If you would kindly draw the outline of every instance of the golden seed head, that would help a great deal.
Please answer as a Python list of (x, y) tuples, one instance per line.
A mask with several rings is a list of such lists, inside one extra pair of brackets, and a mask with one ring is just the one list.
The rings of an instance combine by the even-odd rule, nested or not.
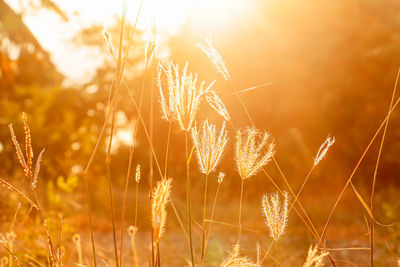
[(316, 246), (310, 245), (305, 263), (304, 262), (303, 267), (319, 267), (323, 266), (323, 261), (325, 257), (330, 253), (328, 252), (322, 252), (318, 253), (318, 246)]
[(206, 55), (212, 62), (212, 63), (219, 73), (221, 73), (225, 80), (229, 80), (230, 76), (227, 69), (225, 64), (221, 56), (217, 50), (213, 47), (211, 38), (206, 38), (205, 43), (201, 43), (200, 41), (197, 45)]
[(248, 178), (254, 174), (260, 168), (270, 161), (274, 153), (274, 145), (273, 141), (269, 142), (269, 134), (255, 129), (256, 128), (248, 128), (243, 132), (240, 130), (238, 131), (236, 139), (236, 160), (238, 171), (240, 176), (243, 180)]
[(314, 166), (315, 166), (326, 156), (327, 152), (332, 145), (334, 144), (336, 138), (328, 136), (324, 143), (321, 145), (317, 153), (317, 155), (314, 160)]
[(225, 124), (224, 122), (218, 135), (217, 136), (216, 126), (208, 122), (208, 120), (205, 120), (201, 128), (197, 131), (196, 124), (192, 130), (192, 137), (196, 152), (197, 157), (199, 164), (201, 172), (208, 175), (215, 169), (219, 162), (222, 156), (223, 151), (227, 142), (227, 131), (225, 128)]
[(263, 213), (265, 217), (265, 222), (270, 231), (271, 237), (276, 241), (278, 241), (284, 233), (287, 224), (288, 214), (288, 206), (289, 198), (288, 194), (285, 190), (283, 193), (283, 200), (281, 204), (278, 193), (267, 193), (263, 196), (262, 201), (262, 207)]
[(220, 115), (227, 121), (231, 120), (230, 119), (230, 117), (225, 105), (224, 104), (220, 98), (215, 92), (214, 90), (209, 90), (206, 94), (206, 99), (210, 106)]
[(102, 34), (108, 48), (110, 53), (113, 54), (114, 54), (114, 50), (112, 42), (111, 34), (109, 33), (105, 27), (104, 26)]
[(153, 190), (152, 199), (152, 208), (151, 217), (152, 225), (154, 232), (154, 236), (159, 239), (165, 230), (166, 218), (167, 216), (166, 205), (169, 199), (171, 188), (172, 179), (170, 178), (168, 179), (166, 178), (161, 180)]
[[(160, 64), (157, 83), (160, 91), (162, 118), (170, 122), (177, 121), (182, 130), (189, 131), (193, 124), (200, 104), (203, 97), (204, 93), (208, 91), (214, 83), (213, 81), (208, 87), (205, 86), (205, 82), (198, 82), (197, 74), (189, 73), (187, 72), (188, 64), (187, 62), (181, 73), (178, 66), (171, 61), (165, 64)], [(168, 96), (168, 102), (164, 95), (164, 91), (162, 87), (162, 74), (166, 75)]]
[(253, 263), (248, 257), (241, 257), (239, 252), (240, 248), (238, 244), (236, 244), (235, 246), (234, 244), (233, 250), (227, 258), (222, 262), (221, 267), (258, 267), (258, 265)]
[(136, 183), (140, 183), (139, 182), (141, 178), (141, 175), (140, 164), (137, 164), (136, 168), (136, 172), (135, 177)]
[(154, 40), (147, 40), (145, 44), (145, 60), (147, 64), (153, 59), (155, 52), (156, 48), (156, 44), (155, 44)]
[(225, 173), (221, 172), (220, 172), (218, 176), (218, 183), (221, 184), (222, 183), (225, 176)]

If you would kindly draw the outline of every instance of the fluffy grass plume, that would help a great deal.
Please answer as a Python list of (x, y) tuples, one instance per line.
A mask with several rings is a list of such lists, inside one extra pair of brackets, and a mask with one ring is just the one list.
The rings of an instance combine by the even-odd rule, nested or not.
[(254, 263), (247, 257), (241, 257), (239, 252), (240, 250), (240, 246), (238, 245), (234, 245), (232, 253), (222, 262), (221, 267), (257, 267), (258, 265)]
[(164, 179), (157, 183), (157, 186), (153, 189), (152, 198), (152, 204), (151, 219), (152, 225), (154, 232), (154, 236), (158, 239), (160, 238), (165, 230), (165, 225), (167, 216), (166, 205), (168, 201), (170, 195), (172, 179)]
[(220, 98), (216, 93), (214, 90), (209, 90), (206, 94), (206, 99), (210, 106), (221, 116), (227, 121), (231, 120), (230, 119), (230, 117), (226, 107)]
[(323, 259), (329, 254), (328, 252), (324, 252), (318, 253), (318, 249), (317, 246), (315, 246), (311, 245), (308, 251), (308, 254), (305, 262), (303, 265), (303, 267), (319, 267), (324, 266)]
[[(179, 66), (171, 61), (160, 66), (158, 77), (158, 85), (160, 91), (162, 118), (168, 121), (177, 121), (182, 130), (189, 131), (193, 124), (200, 104), (205, 92), (209, 91), (214, 82), (210, 83), (206, 88), (205, 81), (198, 82), (198, 75), (187, 71), (188, 65), (187, 61), (181, 73), (179, 70)], [(162, 73), (164, 73), (167, 81), (168, 103), (164, 95), (164, 91), (162, 87)]]
[(136, 168), (135, 179), (136, 183), (140, 183), (139, 182), (141, 178), (141, 173), (140, 164), (137, 164)]
[(288, 198), (289, 198), (288, 194), (285, 190), (283, 193), (283, 200), (281, 204), (281, 202), (278, 193), (267, 193), (263, 196), (262, 201), (262, 209), (265, 219), (266, 224), (269, 229), (271, 237), (276, 241), (278, 241), (284, 233), (286, 228), (288, 217)]
[(194, 145), (196, 149), (196, 153), (198, 160), (201, 172), (207, 175), (214, 171), (220, 160), (225, 147), (227, 143), (227, 131), (225, 127), (225, 123), (224, 122), (218, 135), (217, 133), (216, 126), (208, 122), (208, 120), (205, 120), (200, 128), (197, 131), (196, 124), (192, 130), (192, 137)]
[(327, 152), (329, 149), (334, 143), (336, 138), (328, 136), (324, 143), (321, 145), (314, 160), (314, 166), (318, 165), (319, 162), (326, 156)]
[(236, 142), (236, 161), (238, 170), (240, 177), (244, 180), (248, 178), (254, 174), (257, 170), (268, 162), (272, 157), (274, 153), (274, 143), (269, 141), (269, 134), (265, 132), (260, 131), (254, 128), (249, 128), (243, 131), (239, 130), (237, 133)]
[(218, 71), (220, 73), (221, 73), (225, 80), (230, 80), (230, 76), (225, 64), (219, 52), (213, 47), (211, 38), (206, 38), (204, 43), (199, 42), (197, 45), (206, 55), (212, 62), (212, 63)]

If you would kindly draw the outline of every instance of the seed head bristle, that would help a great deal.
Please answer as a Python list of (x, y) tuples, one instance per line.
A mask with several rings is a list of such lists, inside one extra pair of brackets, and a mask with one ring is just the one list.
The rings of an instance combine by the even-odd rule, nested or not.
[(166, 205), (169, 199), (171, 188), (172, 179), (165, 178), (158, 182), (156, 187), (154, 188), (152, 196), (152, 207), (151, 216), (152, 225), (154, 232), (154, 236), (158, 239), (160, 238), (165, 230), (166, 218), (167, 216)]
[(210, 106), (220, 115), (227, 121), (231, 120), (230, 119), (230, 117), (225, 105), (224, 104), (220, 98), (215, 92), (214, 90), (209, 90), (206, 94), (206, 99)]
[[(32, 143), (31, 136), (31, 131), (28, 122), (27, 117), (25, 113), (22, 113), (23, 123), (24, 123), (25, 139), (25, 148), (27, 164), (28, 170), (29, 168), (31, 173), (32, 171), (32, 161), (34, 156), (33, 155)], [(32, 175), (32, 173), (29, 174)]]
[(12, 141), (14, 145), (16, 152), (16, 154), (21, 165), (25, 172), (27, 169), (27, 165), (22, 151), (13, 129), (13, 125), (11, 124), (9, 124), (9, 130), (11, 135)]
[(314, 166), (318, 165), (319, 162), (326, 156), (327, 152), (329, 149), (334, 143), (336, 138), (328, 136), (324, 143), (321, 145), (314, 160)]
[(32, 182), (32, 187), (35, 188), (37, 187), (37, 183), (40, 170), (40, 164), (42, 160), (42, 156), (45, 150), (44, 148), (40, 153), (38, 157), (37, 158), (36, 164), (35, 165), (35, 169)]
[(234, 244), (233, 250), (227, 258), (222, 262), (221, 267), (258, 267), (258, 265), (253, 263), (248, 257), (240, 256), (239, 250), (241, 249), (237, 243), (235, 246)]
[(140, 164), (137, 164), (136, 169), (135, 177), (136, 183), (140, 183), (139, 182), (141, 178), (141, 175)]
[(145, 62), (148, 64), (153, 59), (156, 49), (156, 45), (154, 41), (155, 40), (147, 40), (145, 44), (145, 52), (144, 50), (145, 58)]
[(227, 131), (225, 128), (225, 124), (224, 122), (218, 136), (217, 135), (216, 126), (208, 122), (206, 119), (201, 127), (197, 132), (196, 125), (192, 128), (192, 137), (200, 167), (200, 171), (205, 174), (210, 174), (215, 169), (219, 162), (222, 156), (223, 151), (227, 142)]
[(113, 54), (114, 54), (114, 50), (112, 42), (111, 34), (109, 33), (105, 27), (104, 26), (102, 34), (107, 46), (110, 53)]
[(303, 265), (303, 267), (319, 267), (323, 266), (323, 261), (325, 257), (330, 253), (328, 252), (322, 252), (318, 253), (318, 246), (313, 246), (312, 244), (309, 248), (307, 257), (305, 262)]
[(229, 80), (230, 76), (227, 69), (225, 64), (221, 56), (217, 50), (213, 47), (211, 38), (206, 38), (205, 43), (202, 43), (200, 41), (197, 45), (206, 55), (212, 62), (212, 63), (219, 73), (221, 73), (225, 80)]
[(238, 131), (236, 141), (236, 160), (238, 171), (240, 176), (243, 180), (248, 178), (254, 174), (257, 170), (270, 161), (274, 153), (274, 145), (273, 141), (269, 142), (269, 133), (259, 131), (254, 128), (248, 128), (243, 132), (240, 130)]
[[(205, 82), (203, 81), (199, 83), (197, 74), (194, 74), (187, 71), (188, 63), (186, 62), (185, 66), (181, 72), (179, 70), (179, 66), (170, 61), (166, 64), (160, 66), (158, 77), (158, 85), (160, 90), (162, 118), (168, 121), (177, 121), (182, 130), (189, 131), (192, 127), (200, 104), (204, 94), (210, 90), (214, 82), (206, 87)], [(164, 73), (167, 81), (168, 99), (168, 104), (162, 88), (162, 73)]]
[(288, 206), (289, 198), (288, 194), (285, 190), (283, 193), (283, 203), (281, 203), (278, 193), (267, 193), (263, 196), (262, 201), (262, 208), (265, 219), (265, 222), (270, 231), (271, 237), (276, 241), (278, 241), (284, 233), (287, 225), (288, 213)]

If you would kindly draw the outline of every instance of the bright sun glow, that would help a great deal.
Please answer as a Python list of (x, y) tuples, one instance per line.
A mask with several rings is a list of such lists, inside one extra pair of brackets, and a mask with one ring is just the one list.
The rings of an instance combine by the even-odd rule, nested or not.
[[(103, 25), (107, 28), (114, 24), (116, 18), (121, 16), (124, 0), (56, 0), (57, 5), (67, 14), (69, 20), (66, 24), (53, 12), (46, 10), (25, 14), (24, 20), (31, 30), (41, 43), (43, 47), (51, 53), (53, 61), (61, 72), (72, 81), (81, 83), (90, 80), (94, 67), (102, 64), (102, 58), (98, 51), (83, 47), (76, 47), (73, 43), (65, 41), (72, 39), (82, 28), (95, 24)], [(158, 32), (167, 36), (177, 33), (183, 24), (189, 20), (193, 27), (201, 29), (204, 34), (204, 38), (216, 31), (223, 31), (230, 27), (233, 20), (237, 20), (243, 15), (251, 0), (144, 0), (143, 5), (138, 23), (138, 27), (143, 30), (150, 30), (155, 22)], [(129, 1), (127, 3), (127, 18), (132, 24), (135, 20), (141, 0)], [(16, 11), (23, 10), (29, 0), (5, 0)], [(81, 62), (78, 68), (76, 62)]]

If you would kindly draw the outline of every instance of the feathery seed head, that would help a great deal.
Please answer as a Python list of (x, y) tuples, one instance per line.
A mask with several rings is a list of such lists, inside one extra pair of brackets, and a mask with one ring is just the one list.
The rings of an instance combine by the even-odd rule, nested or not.
[(239, 252), (240, 248), (238, 244), (237, 244), (235, 245), (234, 245), (232, 253), (222, 262), (221, 267), (258, 267), (258, 265), (253, 263), (248, 257), (241, 257)]
[(154, 40), (147, 40), (145, 44), (145, 52), (144, 50), (145, 58), (145, 62), (148, 63), (153, 59), (155, 52), (156, 48), (156, 44), (155, 44)]
[(215, 92), (214, 90), (209, 90), (206, 94), (206, 99), (210, 106), (220, 115), (227, 121), (231, 120), (230, 119), (230, 117), (225, 105), (224, 104), (220, 98)]
[(330, 253), (328, 252), (322, 252), (318, 253), (318, 246), (315, 246), (311, 245), (308, 251), (308, 254), (305, 262), (303, 265), (303, 267), (319, 267), (323, 266), (323, 259)]
[(205, 43), (203, 43), (199, 42), (197, 45), (206, 55), (212, 62), (212, 63), (217, 70), (221, 73), (225, 80), (229, 80), (230, 76), (227, 69), (225, 64), (221, 56), (217, 50), (213, 47), (211, 38), (206, 38)]
[(278, 241), (284, 233), (287, 224), (288, 214), (288, 206), (289, 198), (288, 194), (285, 190), (283, 193), (283, 202), (281, 203), (278, 193), (267, 193), (263, 196), (262, 201), (262, 209), (265, 217), (265, 221), (270, 231), (271, 237), (276, 241)]
[(225, 176), (225, 174), (226, 173), (220, 172), (218, 176), (218, 179), (217, 180), (220, 185), (222, 183)]
[(272, 157), (274, 153), (274, 145), (273, 141), (269, 141), (269, 134), (255, 129), (256, 128), (248, 128), (243, 132), (240, 130), (238, 131), (236, 139), (236, 161), (239, 174), (243, 180), (248, 178), (254, 174), (260, 168), (268, 162)]
[(110, 53), (113, 54), (114, 54), (114, 50), (112, 42), (111, 34), (109, 33), (105, 27), (104, 26), (102, 34), (108, 48)]
[(165, 230), (166, 217), (167, 217), (166, 205), (168, 201), (170, 195), (172, 179), (171, 178), (167, 179), (166, 178), (161, 180), (153, 190), (152, 199), (152, 208), (151, 217), (152, 225), (154, 232), (154, 236), (159, 239)]
[(140, 164), (137, 164), (136, 168), (136, 172), (135, 177), (136, 183), (140, 183), (139, 182), (141, 178), (141, 175)]
[(28, 123), (26, 114), (24, 113), (22, 113), (22, 117), (24, 125), (25, 137), (25, 146), (26, 162), (27, 168), (26, 173), (27, 171), (27, 176), (31, 181), (32, 177), (32, 167), (33, 153), (32, 146), (31, 131)]
[[(205, 82), (198, 82), (197, 74), (187, 73), (188, 63), (186, 62), (185, 66), (181, 72), (179, 70), (179, 66), (170, 61), (164, 67), (161, 63), (158, 78), (158, 85), (160, 92), (161, 101), (162, 118), (168, 121), (177, 121), (182, 130), (189, 131), (193, 124), (201, 101), (205, 92), (209, 91), (214, 82), (206, 87)], [(164, 73), (166, 77), (168, 90), (168, 104), (164, 94), (161, 83), (162, 77), (162, 73)]]
[(201, 128), (197, 131), (196, 124), (192, 130), (192, 137), (194, 145), (196, 149), (196, 153), (200, 167), (200, 171), (205, 174), (210, 174), (216, 167), (222, 157), (222, 153), (224, 149), (227, 142), (227, 131), (225, 128), (225, 124), (224, 122), (218, 136), (217, 135), (216, 126), (208, 122), (208, 120), (205, 120)]
[(318, 165), (318, 164), (326, 155), (329, 148), (334, 144), (336, 138), (328, 136), (324, 143), (321, 145), (317, 153), (317, 155), (314, 160), (314, 166)]

